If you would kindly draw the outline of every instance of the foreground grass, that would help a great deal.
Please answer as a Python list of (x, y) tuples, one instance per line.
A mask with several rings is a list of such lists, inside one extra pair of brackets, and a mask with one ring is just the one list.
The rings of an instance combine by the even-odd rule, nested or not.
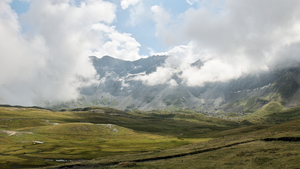
[[(189, 168), (263, 168), (299, 168), (300, 146), (300, 142), (290, 141), (265, 141), (266, 138), (295, 137), (300, 141), (300, 119), (297, 119), (290, 122), (278, 125), (260, 128), (246, 127), (242, 129), (235, 129), (234, 135), (216, 138), (206, 142), (201, 142), (166, 150), (159, 151), (125, 155), (121, 156), (115, 156), (112, 158), (103, 157), (82, 163), (76, 165), (94, 168), (122, 168), (119, 164), (134, 162), (136, 165), (131, 168), (140, 168), (144, 169), (157, 168), (176, 168), (180, 169)], [(75, 164), (69, 164), (70, 167)], [(250, 132), (244, 133), (245, 130)], [(162, 157), (168, 157), (165, 159)], [(146, 159), (152, 159), (149, 161)]]
[[(157, 111), (143, 112), (135, 111), (126, 113), (115, 109), (94, 107), (75, 109), (58, 112), (42, 109), (18, 107), (0, 107), (0, 168), (30, 168), (60, 165), (62, 167), (77, 164), (85, 167), (108, 168), (121, 168), (117, 164), (121, 162), (144, 161), (136, 164), (135, 168), (246, 168), (268, 168), (268, 166), (275, 168), (280, 166), (288, 168), (298, 168), (295, 159), (299, 158), (300, 151), (298, 142), (270, 142), (262, 141), (266, 138), (291, 137), (300, 137), (300, 119), (289, 121), (300, 116), (300, 108), (284, 110), (281, 104), (276, 102), (268, 104), (260, 110), (238, 122), (216, 118), (211, 118), (195, 112), (184, 110), (170, 111)], [(243, 122), (252, 119), (252, 123)], [(283, 124), (275, 125), (280, 122), (288, 122)], [(173, 157), (162, 160), (158, 158)], [(153, 159), (148, 161), (144, 159)]]
[(161, 119), (147, 116), (134, 116), (118, 110), (106, 108), (93, 108), (87, 111), (83, 110), (78, 110), (58, 112), (53, 112), (48, 110), (42, 109), (15, 107), (0, 107), (0, 168), (25, 168), (49, 166), (67, 162), (73, 162), (85, 160), (90, 160), (95, 158), (144, 152), (159, 151), (198, 142), (209, 140), (211, 138), (180, 138), (182, 132), (189, 134), (188, 130), (197, 124), (190, 123), (185, 125), (185, 130), (181, 129), (183, 122), (166, 119), (167, 128), (162, 128)]
[[(299, 153), (300, 143), (296, 143), (292, 142), (291, 143), (281, 142), (269, 142), (257, 141), (253, 142), (244, 144), (228, 148), (225, 148), (211, 152), (188, 156), (180, 158), (175, 159), (164, 160), (152, 162), (147, 162), (142, 164), (138, 164), (138, 168), (143, 168), (147, 169), (154, 168), (179, 168), (221, 168), (259, 168), (299, 168), (299, 159), (300, 155)], [(122, 168), (120, 167), (113, 167), (116, 168)]]

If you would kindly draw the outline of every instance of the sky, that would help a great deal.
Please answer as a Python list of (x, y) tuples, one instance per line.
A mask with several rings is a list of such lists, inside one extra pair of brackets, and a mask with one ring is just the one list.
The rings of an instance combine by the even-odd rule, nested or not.
[[(180, 1), (168, 0), (143, 0), (145, 1), (137, 0), (111, 0), (105, 2), (110, 2), (114, 4), (116, 8), (114, 12), (116, 16), (113, 22), (108, 25), (115, 26), (115, 29), (121, 33), (128, 33), (140, 44), (138, 53), (140, 57), (145, 57), (158, 52), (164, 52), (171, 47), (166, 44), (164, 44), (157, 38), (155, 30), (155, 21), (153, 17), (153, 10), (150, 8), (154, 6), (167, 7), (165, 8), (171, 15), (178, 15), (183, 12), (187, 9), (196, 6), (196, 2), (195, 4), (194, 1), (178, 0)], [(30, 0), (12, 0), (11, 7), (19, 16), (25, 13), (29, 10)], [(81, 2), (85, 1), (76, 0), (75, 3), (79, 8)]]
[[(182, 84), (190, 86), (202, 86), (209, 82), (225, 82), (232, 79), (236, 79), (244, 75), (268, 71), (280, 67), (287, 67), (298, 66), (300, 59), (300, 0), (294, 0), (186, 0), (46, 0), (0, 0), (0, 103), (30, 105), (37, 105), (41, 100), (50, 102), (71, 100), (79, 97), (79, 88), (90, 85), (97, 84), (99, 78), (87, 56), (95, 56), (100, 58), (106, 55), (125, 60), (135, 60), (153, 55), (169, 55), (166, 64), (149, 75), (142, 75), (135, 78), (148, 85), (168, 84), (172, 86), (182, 85), (177, 83), (171, 78), (175, 75), (182, 79)], [(198, 60), (203, 60), (204, 64), (200, 69), (189, 65)]]

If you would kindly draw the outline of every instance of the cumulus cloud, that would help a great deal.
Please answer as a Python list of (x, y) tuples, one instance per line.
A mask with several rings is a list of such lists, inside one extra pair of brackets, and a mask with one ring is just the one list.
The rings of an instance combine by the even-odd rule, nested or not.
[(179, 45), (174, 47), (168, 51), (166, 52), (157, 53), (153, 53), (153, 55), (166, 55), (171, 56), (167, 58), (166, 63), (169, 66), (174, 66), (178, 67), (183, 63), (192, 63), (196, 61), (201, 58), (202, 61), (205, 61), (211, 58), (212, 54), (213, 53), (207, 50), (200, 50), (197, 48), (197, 44), (194, 42), (190, 42), (189, 44), (185, 45)]
[(89, 59), (87, 54), (110, 54), (116, 57), (129, 60), (139, 58), (138, 53), (139, 44), (128, 34), (116, 31), (112, 24), (116, 19), (116, 5), (107, 1), (97, 0), (82, 0), (79, 4), (75, 4), (73, 0), (63, 0), (59, 1), (53, 0), (33, 0), (27, 1), (30, 5), (29, 10), (25, 13), (19, 16), (11, 9), (10, 4), (13, 0), (0, 0), (0, 37), (2, 40), (0, 43), (0, 50), (1, 54), (0, 61), (0, 99), (1, 103), (28, 105), (36, 105), (45, 101), (66, 101), (78, 97), (79, 93), (78, 89), (91, 84), (97, 83), (97, 79), (96, 72)]
[(105, 39), (107, 39), (107, 41), (103, 43), (95, 43), (91, 44), (92, 48), (89, 49), (85, 55), (88, 56), (105, 56), (107, 55), (115, 57), (120, 59), (127, 60), (136, 60), (147, 56), (143, 56), (139, 55), (139, 49), (141, 45), (128, 33), (121, 33), (116, 30), (114, 26), (109, 26), (99, 23), (101, 24), (95, 24), (91, 29), (93, 33), (91, 36), (95, 35), (97, 31), (98, 32), (102, 32), (104, 40)]
[(181, 79), (183, 79), (183, 83), (187, 84), (189, 86), (203, 86), (208, 82), (224, 82), (230, 79), (235, 79), (239, 77), (244, 74), (244, 69), (243, 67), (239, 68), (236, 68), (232, 66), (232, 65), (222, 61), (223, 60), (213, 59), (215, 60), (211, 60), (207, 61), (199, 70), (197, 67), (193, 67), (189, 65), (181, 66), (182, 70), (182, 74), (180, 76)]
[(177, 73), (174, 69), (165, 67), (158, 67), (156, 71), (146, 76), (138, 76), (134, 77), (134, 80), (140, 80), (144, 82), (144, 84), (153, 86), (156, 85), (164, 84), (168, 84), (172, 86), (177, 86), (177, 84), (175, 80), (173, 79), (172, 78), (173, 75)]
[(130, 5), (134, 5), (138, 3), (140, 0), (121, 0), (121, 5), (122, 9), (127, 9)]
[(131, 26), (135, 26), (140, 25), (138, 24), (144, 25), (151, 22), (152, 21), (151, 17), (151, 11), (143, 1), (140, 1), (132, 7), (130, 8), (129, 13), (130, 11), (130, 16), (129, 25)]
[[(198, 2), (198, 8), (190, 8), (183, 13), (177, 16), (171, 16), (163, 13), (164, 9), (156, 6), (153, 10), (156, 15), (161, 17), (154, 18), (157, 24), (156, 29), (157, 35), (166, 45), (172, 48), (163, 54), (171, 55), (166, 65), (171, 64), (176, 65), (182, 69), (181, 77), (184, 83), (191, 86), (202, 85), (208, 82), (225, 81), (237, 78), (244, 74), (254, 73), (276, 68), (280, 64), (292, 65), (299, 62), (299, 51), (298, 49), (300, 41), (300, 1), (296, 0), (287, 1), (281, 0), (267, 0), (263, 1), (255, 0), (251, 1), (245, 0), (217, 0), (213, 1), (204, 1)], [(192, 63), (200, 59), (205, 61), (203, 66), (199, 68), (188, 66), (182, 62)], [(174, 43), (187, 42), (187, 44), (173, 47)], [(172, 26), (166, 25), (171, 17), (173, 21)]]

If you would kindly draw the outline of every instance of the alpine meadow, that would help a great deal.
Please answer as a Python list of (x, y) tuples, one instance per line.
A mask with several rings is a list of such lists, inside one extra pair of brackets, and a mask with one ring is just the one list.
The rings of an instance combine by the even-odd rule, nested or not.
[(259, 168), (268, 169), (300, 169), (300, 0), (177, 0), (0, 0), (0, 169), (24, 168), (61, 169), (119, 169), (123, 168), (144, 169), (255, 169)]

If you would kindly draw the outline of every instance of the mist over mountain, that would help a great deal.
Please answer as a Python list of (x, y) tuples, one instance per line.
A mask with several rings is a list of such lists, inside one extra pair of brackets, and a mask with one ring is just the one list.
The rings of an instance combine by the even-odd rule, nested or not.
[[(126, 0), (118, 1), (86, 0), (73, 1), (39, 0), (5, 0), (0, 2), (0, 37), (5, 40), (1, 41), (0, 50), (0, 103), (5, 104), (32, 106), (36, 105), (41, 106), (56, 105), (62, 103), (69, 103), (65, 106), (74, 106), (95, 105), (110, 106), (122, 109), (138, 109), (149, 110), (159, 108), (178, 108), (185, 107), (198, 109), (203, 108), (208, 111), (219, 109), (225, 110), (225, 105), (237, 99), (251, 95), (250, 91), (259, 88), (279, 88), (269, 91), (282, 91), (281, 83), (275, 86), (275, 82), (284, 76), (286, 72), (290, 72), (292, 78), (282, 78), (288, 80), (294, 79), (295, 83), (282, 85), (293, 87), (297, 86), (297, 74), (290, 69), (299, 67), (300, 59), (300, 9), (300, 1), (296, 0), (266, 0), (262, 2), (258, 0), (196, 1), (166, 1), (162, 2), (141, 0), (131, 1)], [(291, 98), (290, 91), (279, 97), (284, 100)], [(248, 105), (245, 100), (232, 105)], [(259, 95), (259, 97), (269, 100), (266, 95)], [(21, 4), (22, 12), (15, 4)], [(91, 59), (87, 56), (98, 56)], [(248, 92), (242, 96), (243, 91)]]
[[(106, 106), (124, 110), (138, 110), (171, 109), (186, 108), (211, 114), (223, 112), (251, 112), (262, 107), (268, 103), (274, 101), (282, 102), (285, 106), (290, 107), (298, 105), (300, 100), (300, 67), (286, 68), (282, 68), (250, 74), (246, 74), (236, 79), (229, 80), (224, 82), (208, 82), (203, 85), (195, 86), (189, 86), (180, 76), (182, 73), (179, 68), (174, 67), (171, 69), (178, 69), (178, 71), (172, 72), (171, 79), (174, 83), (173, 84), (167, 83), (148, 84), (141, 80), (145, 76), (151, 76), (156, 74), (158, 69), (162, 69), (169, 57), (167, 56), (154, 56), (134, 61), (126, 61), (107, 56), (100, 58), (94, 56), (90, 57), (99, 77), (99, 82), (97, 85), (81, 88), (81, 98), (55, 106), (60, 107)], [(205, 64), (205, 61), (198, 60), (189, 66), (199, 69)], [(154, 76), (156, 81), (165, 80), (158, 76)]]

